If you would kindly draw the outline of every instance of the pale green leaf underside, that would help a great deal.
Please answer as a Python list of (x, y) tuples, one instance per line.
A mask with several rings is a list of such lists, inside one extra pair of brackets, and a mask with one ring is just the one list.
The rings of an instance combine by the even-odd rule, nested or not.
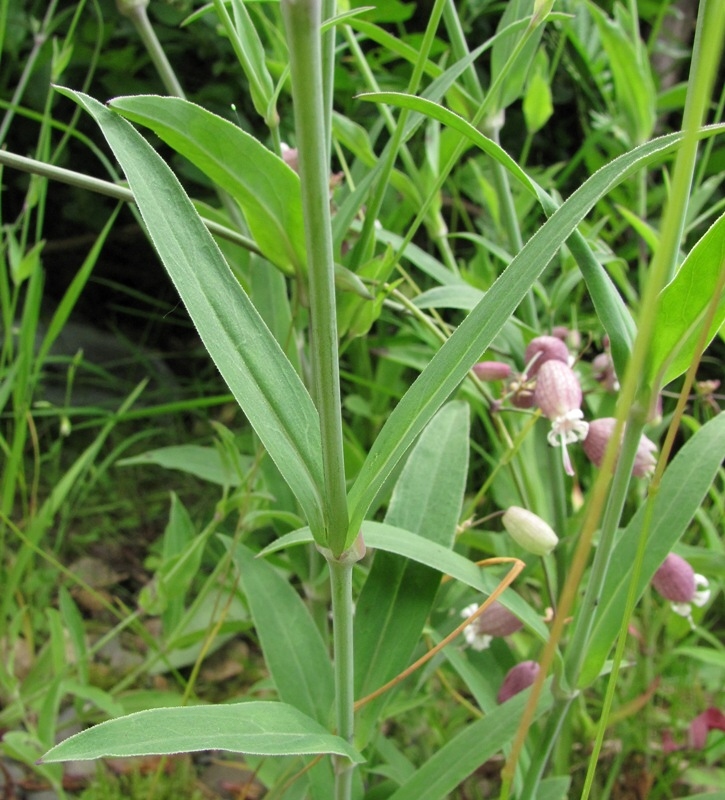
[(321, 444), (318, 414), (306, 389), (264, 322), (230, 270), (217, 246), (172, 172), (139, 133), (126, 121), (87, 95), (62, 88), (63, 93), (82, 105), (97, 121), (124, 171), (152, 240), (210, 355), (267, 450), (303, 508), (309, 524), (319, 537), (323, 537), (322, 504), (318, 488), (322, 485)]
[(104, 722), (65, 740), (50, 750), (42, 759), (44, 763), (112, 757), (160, 755), (207, 750), (220, 750), (270, 756), (324, 754), (330, 753), (346, 756), (357, 764), (365, 760), (342, 739), (331, 734), (315, 721), (290, 705), (274, 702), (250, 702), (238, 704), (151, 709)]
[(236, 487), (242, 483), (244, 473), (251, 462), (250, 457), (240, 456), (238, 462), (234, 465), (217, 448), (195, 445), (176, 445), (152, 450), (118, 461), (117, 466), (154, 465), (184, 472), (195, 476), (205, 481), (224, 486)]
[(299, 177), (287, 164), (258, 141), (234, 124), (194, 104), (179, 98), (155, 96), (116, 97), (109, 105), (128, 119), (150, 129), (183, 156), (187, 158), (236, 200), (243, 210), (252, 235), (266, 257), (289, 274), (303, 271), (305, 265), (304, 232)]

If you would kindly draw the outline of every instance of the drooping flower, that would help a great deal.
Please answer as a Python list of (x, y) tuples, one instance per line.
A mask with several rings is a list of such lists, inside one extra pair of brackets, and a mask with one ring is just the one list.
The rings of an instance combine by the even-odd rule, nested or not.
[(663, 750), (667, 753), (685, 749), (703, 750), (705, 748), (709, 731), (718, 730), (725, 732), (725, 715), (718, 708), (710, 707), (693, 719), (689, 726), (687, 744), (677, 744), (668, 730), (663, 733)]
[(530, 660), (522, 662), (511, 668), (505, 677), (497, 696), (497, 703), (502, 704), (512, 697), (524, 690), (533, 684), (539, 671), (539, 664), (535, 661)]
[(705, 577), (696, 573), (687, 561), (675, 553), (670, 553), (655, 574), (651, 583), (658, 593), (671, 602), (672, 609), (680, 615), (686, 618), (692, 623), (691, 608), (693, 604), (699, 607), (704, 605), (710, 598), (709, 582)]
[(552, 360), (559, 361), (569, 366), (569, 352), (563, 340), (554, 336), (538, 336), (531, 340), (525, 351), (525, 372), (530, 377), (537, 375), (542, 365)]
[[(616, 422), (614, 418), (608, 417), (594, 420), (589, 423), (589, 429), (582, 445), (584, 451), (588, 458), (597, 466), (601, 466), (608, 443), (614, 432)], [(642, 435), (636, 454), (632, 472), (637, 477), (644, 477), (650, 475), (654, 469), (656, 460), (653, 454), (656, 450), (656, 445), (647, 437)]]
[(594, 377), (607, 392), (615, 392), (619, 390), (620, 386), (614, 367), (613, 361), (610, 353), (606, 351), (597, 355), (592, 362), (592, 371)]
[(524, 374), (518, 374), (508, 383), (506, 391), (511, 400), (513, 406), (520, 409), (528, 409), (534, 407), (534, 398), (535, 380), (531, 380)]
[(512, 371), (510, 365), (503, 362), (491, 361), (483, 361), (475, 364), (472, 369), (475, 375), (482, 381), (490, 381), (505, 380), (510, 376)]
[(574, 471), (568, 454), (567, 445), (586, 438), (589, 426), (583, 419), (583, 414), (581, 410), (582, 392), (577, 376), (567, 364), (557, 360), (548, 360), (539, 369), (534, 396), (534, 401), (553, 425), (548, 435), (548, 442), (553, 446), (561, 445), (563, 462), (566, 474), (573, 475)]
[(526, 509), (516, 506), (510, 506), (502, 517), (503, 525), (511, 537), (522, 547), (533, 554), (543, 556), (551, 552), (556, 546), (558, 542), (558, 537), (551, 527), (540, 517)]
[[(475, 650), (480, 651), (488, 648), (492, 638), (508, 636), (521, 629), (523, 625), (519, 619), (499, 602), (495, 600), (485, 611), (464, 629), (463, 634), (467, 644)], [(477, 611), (478, 605), (474, 603), (463, 609), (460, 613), (462, 618), (468, 618)]]

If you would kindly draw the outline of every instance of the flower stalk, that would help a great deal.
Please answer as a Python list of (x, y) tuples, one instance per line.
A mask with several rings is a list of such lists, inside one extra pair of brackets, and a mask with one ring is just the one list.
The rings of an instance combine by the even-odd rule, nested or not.
[(322, 443), (324, 514), (326, 526), (322, 543), (336, 558), (344, 550), (348, 524), (344, 464), (334, 279), (334, 264), (329, 201), (329, 174), (328, 133), (325, 129), (326, 115), (323, 88), (321, 41), (321, 0), (285, 0), (281, 6), (288, 42), (293, 100), (306, 241), (310, 324), (312, 395), (320, 417)]

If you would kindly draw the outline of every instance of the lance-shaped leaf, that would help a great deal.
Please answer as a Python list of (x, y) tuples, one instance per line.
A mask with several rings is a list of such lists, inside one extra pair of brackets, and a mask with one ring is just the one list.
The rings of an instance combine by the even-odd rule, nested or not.
[(318, 414), (304, 385), (229, 268), (216, 244), (170, 169), (143, 138), (129, 123), (87, 95), (63, 88), (63, 93), (76, 101), (95, 118), (124, 171), (152, 240), (210, 355), (270, 455), (297, 498), (315, 535), (321, 539), (324, 535), (319, 488), (322, 484), (321, 445)]
[[(440, 584), (441, 575), (429, 567), (380, 551), (376, 556), (356, 605), (355, 624), (355, 694), (359, 699), (377, 689), (409, 665), (414, 650), (420, 638)], [(468, 404), (456, 402), (445, 405), (432, 420), (414, 447), (396, 484), (386, 518), (388, 524), (400, 526), (444, 547), (452, 548), (462, 505), (468, 468), (469, 428)], [(359, 714), (358, 740), (365, 726), (374, 727), (388, 698), (384, 696), (366, 705)]]
[(281, 699), (295, 706), (320, 722), (328, 722), (334, 701), (334, 678), (327, 648), (307, 606), (285, 578), (275, 569), (242, 544), (236, 544), (227, 537), (223, 537), (224, 544), (230, 551), (239, 572), (239, 579), (252, 615), (267, 666)]
[(128, 119), (152, 130), (165, 142), (190, 161), (238, 202), (243, 211), (253, 237), (266, 258), (288, 274), (303, 273), (306, 262), (299, 177), (287, 164), (258, 141), (232, 123), (188, 101), (173, 97), (149, 96), (133, 96), (113, 99), (110, 106)]
[(207, 750), (221, 750), (267, 756), (323, 754), (331, 753), (346, 756), (356, 763), (364, 760), (344, 739), (331, 734), (317, 722), (288, 704), (273, 702), (250, 702), (225, 705), (164, 708), (146, 710), (104, 722), (65, 740), (46, 753), (41, 763), (113, 757), (160, 755)]
[(663, 290), (660, 297), (655, 324), (656, 335), (653, 340), (650, 363), (648, 373), (651, 380), (657, 378), (657, 385), (666, 385), (686, 371), (694, 357), (704, 319), (713, 301), (717, 304), (714, 317), (708, 331), (707, 342), (711, 341), (725, 320), (725, 215), (722, 215), (709, 229), (694, 247), (680, 267), (675, 277)]

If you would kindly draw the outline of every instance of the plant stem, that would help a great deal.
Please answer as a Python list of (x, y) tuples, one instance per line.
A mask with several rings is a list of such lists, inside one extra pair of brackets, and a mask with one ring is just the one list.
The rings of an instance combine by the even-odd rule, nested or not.
[(310, 316), (312, 391), (320, 418), (322, 449), (324, 492), (325, 544), (336, 558), (345, 550), (348, 522), (344, 464), (334, 278), (334, 264), (330, 217), (328, 133), (325, 129), (325, 118), (320, 32), (321, 18), (321, 4), (319, 0), (285, 0), (281, 5), (288, 41), (294, 111), (306, 239)]
[[(354, 730), (354, 686), (352, 574), (353, 564), (345, 560), (330, 558), (328, 562), (330, 573), (333, 625), (334, 665), (337, 734), (348, 742), (352, 742)], [(352, 782), (354, 767), (346, 756), (335, 756), (333, 760), (335, 775), (335, 800), (345, 800), (351, 796)]]

